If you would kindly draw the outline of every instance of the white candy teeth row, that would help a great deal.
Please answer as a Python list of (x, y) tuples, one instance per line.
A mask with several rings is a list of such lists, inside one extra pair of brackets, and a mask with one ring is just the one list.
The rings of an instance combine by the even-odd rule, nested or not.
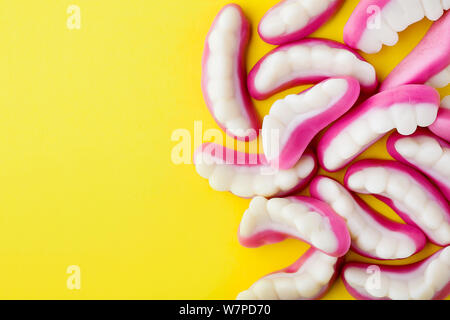
[(436, 293), (443, 289), (447, 285), (450, 280), (450, 247), (446, 247), (440, 252), (438, 256), (425, 263), (416, 270), (409, 272), (399, 273), (387, 271), (381, 271), (380, 278), (376, 286), (372, 281), (368, 281), (372, 274), (360, 268), (352, 267), (347, 268), (344, 273), (345, 279), (352, 287), (370, 297), (379, 298), (389, 298), (393, 300), (425, 300), (432, 299)]
[(308, 259), (297, 271), (292, 273), (282, 272), (273, 273), (260, 279), (253, 284), (249, 289), (242, 292), (237, 296), (237, 300), (290, 300), (313, 299), (320, 295), (327, 286), (334, 274), (337, 258), (331, 257), (317, 250), (308, 258)]
[(348, 228), (352, 238), (352, 243), (363, 251), (368, 253), (373, 257), (378, 257), (382, 259), (399, 259), (408, 257), (416, 252), (415, 242), (400, 232), (392, 231), (379, 223), (361, 208), (348, 191), (341, 185), (337, 182), (331, 179), (321, 178), (317, 187), (323, 201), (327, 202), (336, 212), (346, 220)]
[(271, 54), (263, 61), (256, 75), (255, 82), (255, 88), (261, 92), (267, 92), (271, 91), (282, 83), (284, 83), (299, 76), (309, 74), (331, 76), (351, 76), (357, 79), (360, 83), (369, 86), (375, 82), (376, 74), (374, 67), (370, 64), (357, 58), (354, 54), (349, 51), (344, 49), (334, 48), (320, 44), (311, 45), (303, 44), (299, 44), (288, 47), (284, 50), (280, 50)]
[(450, 148), (442, 147), (437, 140), (427, 136), (418, 136), (416, 137), (408, 137), (397, 140), (395, 144), (395, 148), (400, 155), (413, 164), (426, 169), (435, 178), (439, 180), (445, 178), (448, 185), (450, 186)]
[(281, 192), (290, 190), (299, 184), (301, 180), (309, 176), (315, 167), (315, 162), (311, 155), (304, 155), (298, 162), (295, 167), (288, 170), (271, 171), (270, 167), (256, 166), (255, 167), (234, 165), (225, 163), (221, 160), (216, 158), (210, 159), (205, 159), (205, 154), (198, 153), (195, 163), (196, 169), (200, 176), (209, 180), (209, 184), (214, 190), (221, 191), (229, 191), (238, 196), (246, 198), (250, 198), (259, 195), (269, 197), (273, 196)]
[(450, 225), (443, 210), (423, 187), (410, 177), (400, 171), (388, 168), (378, 167), (369, 167), (356, 172), (349, 177), (348, 182), (348, 186), (352, 191), (380, 195), (393, 200), (395, 206), (401, 210), (408, 213), (413, 222), (418, 226), (429, 236), (433, 235), (433, 240), (439, 243), (450, 243)]
[(399, 103), (387, 108), (373, 108), (358, 118), (338, 134), (335, 138), (331, 140), (330, 144), (325, 151), (323, 159), (325, 167), (329, 170), (334, 170), (340, 167), (350, 159), (358, 154), (375, 140), (377, 140), (392, 129), (396, 129), (401, 135), (409, 135), (415, 132), (418, 126), (422, 127), (426, 127), (432, 124), (435, 120), (437, 116), (437, 109), (427, 104), (422, 103), (413, 105), (405, 103)]
[[(264, 118), (262, 132), (262, 139), (264, 146), (264, 151), (266, 156), (269, 160), (276, 158), (289, 137), (291, 132), (303, 121), (314, 116), (329, 107), (333, 106), (335, 102), (339, 100), (346, 92), (348, 87), (348, 82), (344, 79), (335, 79), (331, 78), (311, 88), (307, 92), (297, 95), (289, 95), (284, 98), (279, 100), (274, 103), (270, 110), (269, 115)], [(275, 148), (271, 148), (271, 141), (270, 137), (274, 130), (279, 130), (280, 146), (279, 150), (275, 150)]]
[(331, 4), (335, 2), (335, 0), (288, 0), (283, 3), (265, 16), (260, 25), (260, 32), (266, 37), (274, 37), (283, 35), (287, 33), (291, 33), (301, 29), (308, 25), (311, 20), (328, 9)]
[(383, 44), (390, 46), (395, 45), (398, 41), (398, 36), (397, 32), (403, 31), (410, 25), (421, 20), (426, 16), (429, 20), (436, 21), (443, 15), (444, 9), (447, 10), (449, 5), (447, 0), (432, 0), (391, 0), (382, 8), (380, 17), (375, 19), (373, 28), (366, 28), (361, 37), (358, 44), (358, 48), (367, 53), (376, 53), (380, 51)]
[(242, 19), (238, 9), (233, 6), (229, 6), (222, 11), (213, 29), (210, 33), (207, 41), (209, 49), (209, 55), (207, 63), (207, 76), (208, 78), (206, 90), (210, 101), (210, 108), (215, 118), (227, 128), (233, 134), (237, 136), (244, 136), (247, 134), (246, 130), (251, 129), (251, 125), (243, 113), (244, 109), (241, 101), (239, 85), (238, 65), (238, 57)]
[(246, 238), (250, 238), (260, 232), (265, 231), (273, 231), (292, 235), (305, 240), (318, 249), (327, 252), (332, 252), (336, 250), (338, 244), (335, 236), (327, 219), (323, 217), (318, 213), (310, 210), (306, 205), (292, 200), (288, 198), (273, 198), (269, 200), (262, 197), (255, 197), (251, 202), (249, 208), (244, 214), (240, 226), (239, 236)]
[(440, 72), (429, 79), (426, 83), (426, 84), (435, 88), (442, 88), (446, 86), (450, 83), (450, 65), (444, 69)]

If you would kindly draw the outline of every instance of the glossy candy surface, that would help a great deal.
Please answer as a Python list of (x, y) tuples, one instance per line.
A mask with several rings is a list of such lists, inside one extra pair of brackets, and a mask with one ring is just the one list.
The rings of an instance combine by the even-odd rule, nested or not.
[(283, 45), (278, 47), (267, 54), (253, 67), (248, 76), (247, 82), (249, 91), (252, 97), (259, 100), (265, 99), (278, 92), (291, 87), (302, 84), (314, 84), (331, 77), (339, 77), (346, 76), (353, 77), (359, 81), (361, 86), (361, 90), (365, 92), (373, 92), (379, 84), (376, 75), (374, 67), (362, 58), (359, 54), (342, 44), (331, 40), (314, 38), (310, 38)]
[(266, 42), (277, 45), (302, 39), (316, 30), (331, 17), (342, 4), (343, 0), (283, 0), (278, 3), (269, 10), (260, 21), (258, 28), (258, 32), (261, 38)]
[(256, 247), (267, 244), (279, 242), (289, 237), (298, 239), (307, 243), (329, 255), (337, 257), (344, 255), (348, 250), (350, 246), (350, 236), (343, 218), (336, 214), (330, 206), (323, 202), (309, 197), (299, 196), (294, 197), (266, 199), (262, 197), (257, 197), (252, 200), (248, 209), (244, 214), (239, 229), (239, 242), (246, 247)]
[(296, 191), (300, 191), (311, 179), (317, 170), (316, 157), (311, 151), (307, 150), (302, 157), (293, 168), (286, 170), (276, 170), (271, 167), (263, 155), (243, 153), (212, 143), (206, 143), (199, 147), (194, 154), (194, 164), (199, 175), (208, 180), (210, 185), (214, 190), (221, 191), (229, 191), (238, 196), (245, 198), (251, 198), (258, 195), (267, 197), (280, 196), (284, 196)]
[(421, 20), (426, 17), (430, 20), (435, 21), (439, 19), (450, 6), (450, 2), (446, 0), (415, 0), (361, 0), (353, 12), (345, 26), (344, 31), (344, 42), (350, 47), (359, 49), (367, 53), (376, 53), (380, 51), (383, 45), (392, 46), (396, 44), (399, 38), (398, 33), (404, 30), (412, 24)]
[(330, 178), (323, 176), (318, 176), (311, 181), (310, 190), (311, 196), (326, 202), (333, 208), (335, 212), (345, 219), (352, 239), (352, 249), (361, 255), (377, 259), (401, 259), (406, 258), (421, 250), (425, 245), (426, 239), (423, 233), (416, 227), (392, 221), (370, 207), (360, 198), (354, 195), (338, 182)]
[(426, 127), (432, 124), (436, 119), (439, 106), (439, 93), (434, 89), (425, 85), (405, 85), (400, 87), (384, 91), (371, 97), (336, 121), (322, 136), (317, 149), (318, 158), (321, 165), (328, 171), (336, 171), (344, 167), (365, 150), (391, 130), (396, 129), (401, 135), (411, 135), (418, 127)]
[(436, 88), (441, 88), (446, 86), (450, 81), (450, 37), (447, 36), (450, 29), (450, 14), (448, 11), (442, 18), (435, 22), (421, 41), (392, 71), (382, 83), (380, 87), (381, 91), (407, 84), (426, 84)]
[(344, 78), (332, 78), (325, 80), (311, 88), (297, 95), (289, 95), (282, 99), (275, 102), (270, 110), (269, 114), (264, 118), (262, 130), (262, 139), (265, 156), (272, 166), (284, 169), (288, 169), (294, 166), (302, 155), (307, 146), (316, 135), (321, 130), (344, 114), (351, 108), (358, 98), (360, 91), (359, 83), (353, 78), (346, 77)]
[(249, 24), (240, 7), (233, 3), (224, 7), (216, 17), (207, 36), (202, 63), (202, 88), (205, 101), (212, 115), (220, 127), (232, 136), (240, 140), (252, 140), (256, 138), (259, 130), (259, 121), (254, 107), (248, 94), (246, 86), (245, 54), (249, 38)]
[(305, 300), (318, 299), (324, 295), (332, 284), (337, 275), (337, 273), (342, 262), (342, 258), (337, 258), (329, 256), (311, 247), (300, 259), (290, 266), (282, 270), (275, 272), (264, 277), (255, 282), (249, 289), (242, 292), (237, 296), (237, 300)]
[(421, 229), (431, 242), (441, 246), (449, 245), (450, 241), (450, 208), (449, 203), (442, 193), (426, 178), (421, 174), (412, 168), (396, 161), (384, 160), (372, 160), (368, 159), (359, 161), (350, 166), (345, 175), (345, 185), (351, 190), (359, 193), (368, 194), (372, 194), (392, 208), (405, 222)]
[(404, 136), (394, 133), (390, 136), (387, 142), (387, 147), (388, 151), (393, 158), (408, 165), (416, 168), (432, 180), (439, 188), (450, 202), (450, 144), (449, 144), (426, 130), (420, 130), (410, 136)]

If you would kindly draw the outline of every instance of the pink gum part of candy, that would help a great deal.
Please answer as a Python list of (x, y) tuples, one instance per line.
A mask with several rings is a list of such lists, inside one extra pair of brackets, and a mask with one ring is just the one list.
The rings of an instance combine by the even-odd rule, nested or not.
[(382, 138), (385, 134), (374, 140), (363, 148), (359, 153), (348, 159), (338, 168), (331, 170), (326, 167), (324, 163), (325, 152), (330, 144), (338, 134), (356, 120), (357, 120), (372, 108), (388, 108), (397, 103), (407, 102), (420, 103), (426, 103), (435, 104), (437, 109), (440, 103), (440, 98), (439, 94), (435, 89), (425, 85), (405, 85), (400, 87), (381, 92), (371, 97), (359, 105), (355, 107), (332, 125), (325, 133), (320, 140), (317, 147), (317, 154), (320, 165), (327, 170), (333, 172), (339, 171), (375, 143)]
[(450, 186), (442, 182), (437, 179), (432, 177), (427, 171), (427, 169), (413, 164), (403, 157), (396, 149), (395, 145), (398, 140), (404, 139), (410, 137), (412, 138), (422, 136), (430, 137), (431, 138), (438, 142), (441, 147), (450, 148), (450, 144), (439, 138), (428, 131), (423, 129), (416, 131), (413, 135), (407, 136), (403, 136), (395, 132), (391, 134), (387, 141), (387, 148), (388, 152), (394, 159), (412, 167), (421, 172), (425, 175), (437, 185), (448, 200), (450, 201)]
[(448, 142), (450, 142), (450, 110), (441, 107), (438, 113), (436, 121), (431, 125), (428, 127), (434, 134), (447, 141)]
[[(252, 154), (241, 152), (213, 143), (205, 143), (200, 146), (197, 149), (194, 153), (194, 164), (196, 163), (195, 160), (197, 154), (202, 153), (206, 150), (209, 155), (222, 160), (227, 164), (235, 166), (252, 167), (265, 166), (270, 167), (270, 165), (263, 154)], [(303, 156), (312, 158), (314, 162), (314, 167), (307, 177), (300, 179), (299, 183), (290, 190), (284, 191), (270, 197), (268, 198), (279, 197), (283, 197), (300, 191), (304, 189), (316, 174), (318, 170), (317, 160), (315, 154), (309, 149), (307, 149)], [(216, 154), (216, 150), (222, 150), (218, 154)]]
[(425, 36), (416, 47), (387, 77), (382, 83), (379, 90), (382, 91), (406, 84), (421, 84), (426, 83), (429, 79), (443, 70), (450, 64), (450, 38), (448, 35), (450, 28), (450, 12), (446, 12), (436, 23), (435, 21)]
[[(322, 216), (328, 219), (329, 224), (338, 244), (337, 249), (333, 252), (324, 252), (325, 254), (335, 257), (341, 257), (347, 253), (351, 244), (351, 239), (344, 219), (335, 213), (329, 205), (322, 201), (312, 198), (304, 196), (294, 196), (287, 199), (304, 204)], [(313, 245), (304, 239), (280, 232), (271, 230), (265, 230), (248, 237), (244, 237), (238, 236), (240, 244), (246, 247), (253, 248), (268, 244), (278, 243), (288, 238), (293, 238), (309, 244), (313, 247)], [(321, 249), (315, 248), (318, 250), (323, 252)]]
[[(263, 61), (270, 55), (280, 50), (284, 50), (300, 44), (313, 45), (325, 45), (332, 48), (343, 49), (348, 51), (355, 55), (361, 61), (367, 62), (359, 53), (343, 44), (332, 40), (316, 38), (308, 38), (283, 45), (276, 48), (265, 55), (254, 65), (247, 78), (247, 85), (251, 96), (257, 100), (263, 100), (275, 94), (284, 90), (298, 85), (309, 84), (314, 84), (334, 76), (313, 75), (300, 77), (284, 83), (278, 87), (269, 92), (261, 93), (257, 90), (254, 84), (256, 75), (258, 72)], [(361, 86), (362, 91), (369, 93), (375, 91), (378, 86), (378, 79), (373, 84), (367, 87)]]
[(273, 37), (265, 37), (261, 31), (261, 26), (262, 22), (266, 16), (270, 14), (274, 9), (279, 7), (286, 1), (282, 1), (277, 4), (270, 9), (268, 11), (264, 16), (260, 22), (258, 26), (258, 32), (262, 40), (270, 44), (276, 45), (280, 45), (302, 39), (315, 31), (332, 17), (339, 8), (343, 3), (343, 0), (335, 0), (333, 4), (323, 12), (314, 18), (309, 22), (307, 26), (294, 32), (284, 34), (284, 35)]
[(245, 57), (250, 36), (250, 25), (244, 14), (239, 6), (235, 4), (229, 4), (224, 7), (217, 15), (207, 35), (206, 39), (209, 39), (210, 33), (215, 27), (217, 22), (217, 18), (221, 15), (222, 11), (231, 6), (237, 8), (239, 11), (241, 18), (242, 25), (241, 26), (239, 47), (237, 59), (238, 71), (238, 77), (234, 81), (239, 83), (239, 88), (240, 104), (244, 107), (245, 115), (250, 124), (253, 132), (246, 136), (236, 136), (229, 132), (223, 123), (220, 122), (214, 115), (212, 108), (212, 103), (207, 92), (208, 79), (207, 75), (208, 71), (207, 65), (210, 54), (208, 43), (206, 40), (202, 60), (202, 76), (201, 83), (204, 99), (209, 110), (214, 119), (221, 129), (234, 138), (243, 141), (251, 141), (257, 138), (260, 126), (260, 122), (254, 106), (252, 102), (246, 86), (246, 78)]
[[(448, 224), (450, 220), (450, 207), (448, 202), (443, 194), (425, 177), (414, 169), (397, 161), (390, 160), (366, 159), (365, 160), (361, 160), (351, 165), (345, 174), (344, 181), (345, 186), (348, 188), (348, 180), (350, 176), (357, 172), (369, 167), (382, 167), (397, 170), (410, 177), (432, 196), (438, 205), (444, 210), (446, 215), (445, 218)], [(391, 199), (383, 196), (374, 194), (375, 197), (385, 203), (390, 207), (408, 224), (418, 228), (424, 233), (431, 242), (442, 247), (443, 244), (438, 243), (412, 220), (407, 212), (405, 212), (398, 208)]]
[[(388, 218), (376, 211), (368, 205), (360, 198), (347, 188), (338, 182), (338, 181), (328, 177), (322, 176), (316, 176), (310, 184), (310, 190), (311, 196), (320, 200), (322, 197), (318, 189), (318, 185), (321, 179), (327, 178), (339, 183), (344, 188), (348, 191), (357, 204), (379, 224), (390, 231), (402, 233), (409, 238), (414, 241), (416, 249), (412, 255), (422, 250), (426, 243), (426, 238), (422, 231), (417, 227), (406, 224), (399, 223)], [(352, 241), (351, 249), (361, 255), (366, 257), (381, 260), (393, 260), (391, 259), (384, 259), (372, 255), (356, 246)]]
[[(356, 79), (349, 77), (340, 77), (348, 82), (348, 87), (345, 93), (339, 100), (335, 102), (333, 106), (318, 114), (306, 120), (296, 127), (296, 129), (290, 134), (289, 138), (280, 151), (280, 153), (276, 159), (270, 161), (272, 165), (278, 165), (282, 169), (288, 169), (294, 166), (297, 161), (298, 161), (309, 144), (320, 131), (344, 114), (352, 107), (359, 97), (360, 89), (359, 83)], [(309, 89), (299, 93), (302, 94), (309, 90)]]
[(378, 7), (380, 11), (383, 9), (386, 4), (390, 2), (390, 0), (361, 0), (358, 4), (349, 18), (344, 28), (343, 39), (348, 46), (352, 48), (357, 48), (360, 40), (362, 36), (366, 29), (367, 23), (369, 16), (367, 11), (370, 6), (374, 6)]
[[(375, 264), (371, 264), (359, 262), (349, 262), (344, 265), (341, 273), (341, 277), (345, 286), (347, 290), (351, 295), (357, 299), (364, 300), (391, 300), (387, 298), (375, 299), (373, 297), (364, 295), (350, 285), (346, 280), (344, 276), (345, 272), (348, 268), (357, 268), (365, 270), (370, 266)], [(436, 256), (444, 249), (441, 249), (429, 257), (415, 263), (407, 265), (377, 265), (381, 271), (390, 272), (401, 274), (412, 272), (419, 268), (425, 263), (432, 259), (436, 258)], [(432, 300), (438, 300), (445, 299), (450, 293), (450, 282), (446, 283), (448, 284), (433, 296)]]

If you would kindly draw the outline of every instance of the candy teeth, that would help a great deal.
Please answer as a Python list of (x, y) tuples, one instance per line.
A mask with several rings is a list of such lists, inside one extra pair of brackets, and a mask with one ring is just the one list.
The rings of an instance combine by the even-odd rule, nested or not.
[(428, 258), (413, 264), (404, 266), (397, 266), (377, 265), (376, 274), (370, 271), (374, 265), (362, 263), (349, 263), (344, 266), (342, 273), (342, 278), (347, 289), (355, 298), (375, 300), (381, 299), (404, 300), (418, 300), (441, 299), (445, 298), (450, 292), (450, 260), (449, 262), (450, 247), (446, 247), (438, 251)]
[(259, 100), (267, 98), (275, 93), (287, 88), (300, 84), (316, 83), (330, 77), (338, 77), (347, 76), (356, 78), (360, 83), (363, 91), (368, 92), (372, 92), (377, 86), (377, 81), (375, 69), (359, 55), (340, 43), (330, 40), (310, 38), (281, 46), (270, 52), (265, 56), (254, 66), (250, 72), (247, 80), (249, 91), (252, 97)]
[(350, 237), (344, 220), (340, 217), (324, 202), (312, 198), (300, 197), (279, 198), (275, 198), (268, 200), (262, 197), (255, 197), (251, 202), (248, 210), (244, 213), (239, 230), (239, 240), (242, 245), (249, 247), (257, 247), (262, 245), (281, 241), (287, 237), (293, 237), (307, 242), (316, 248), (332, 256), (338, 257), (343, 255), (348, 251), (350, 244)]
[(370, 258), (381, 259), (401, 259), (406, 258), (419, 251), (423, 248), (426, 242), (425, 236), (418, 228), (411, 226), (395, 222), (385, 217), (372, 209), (359, 198), (353, 195), (343, 186), (333, 179), (322, 176), (318, 176), (311, 181), (310, 190), (311, 196), (328, 203), (334, 210), (339, 215), (345, 219), (352, 239), (352, 248), (360, 254)]
[[(397, 32), (403, 31), (412, 24), (426, 17), (430, 20), (435, 21), (439, 19), (447, 8), (447, 4), (442, 4), (440, 0), (362, 0), (356, 7), (344, 28), (344, 42), (350, 47), (359, 49), (367, 53), (376, 53), (380, 51), (383, 45), (394, 46), (398, 41), (398, 37)], [(373, 8), (378, 8), (378, 11), (373, 11)]]
[(288, 169), (295, 165), (312, 139), (317, 133), (350, 109), (359, 96), (359, 85), (357, 81), (352, 78), (331, 78), (320, 83), (305, 92), (298, 95), (290, 95), (283, 99), (276, 102), (272, 107), (268, 116), (264, 118), (262, 130), (262, 139), (265, 156), (272, 165), (277, 165), (283, 169)]
[(450, 199), (450, 145), (444, 141), (424, 130), (420, 130), (413, 135), (408, 137), (404, 137), (394, 133), (390, 136), (387, 142), (387, 147), (391, 156), (397, 160), (414, 167), (419, 170), (433, 180), (449, 201)]
[(429, 79), (426, 83), (426, 84), (436, 88), (442, 88), (446, 86), (450, 83), (450, 66), (447, 66), (447, 67)]
[[(421, 229), (433, 243), (443, 246), (450, 244), (450, 209), (448, 201), (445, 198), (427, 179), (413, 169), (398, 162), (386, 160), (362, 160), (352, 165), (348, 170), (345, 177), (345, 184), (350, 190), (361, 193), (372, 194), (387, 204), (407, 223)], [(386, 188), (383, 189), (373, 186), (374, 183), (379, 184), (377, 180), (379, 176), (383, 180), (382, 185), (386, 184)], [(382, 178), (380, 174), (384, 170)]]
[(450, 96), (446, 96), (441, 102), (441, 106), (438, 113), (436, 121), (428, 128), (435, 134), (450, 143), (450, 129), (449, 131), (450, 125)]
[(381, 84), (380, 91), (382, 91), (407, 84), (426, 84), (436, 88), (441, 88), (446, 86), (450, 81), (450, 40), (447, 35), (450, 28), (450, 14), (446, 13), (439, 21), (435, 22), (421, 41), (411, 53), (401, 62), (400, 62)]
[(245, 86), (245, 79), (246, 71), (244, 65), (244, 55), (249, 36), (249, 25), (240, 7), (233, 3), (224, 7), (216, 17), (207, 37), (203, 56), (202, 87), (205, 100), (208, 107), (220, 127), (239, 140), (252, 140), (256, 138), (259, 127), (257, 115)]
[(382, 92), (373, 96), (349, 112), (333, 124), (324, 134), (318, 144), (318, 157), (321, 164), (327, 171), (337, 171), (349, 163), (371, 145), (381, 138), (387, 132), (393, 129), (404, 135), (410, 135), (416, 130), (417, 126), (427, 127), (435, 121), (437, 115), (439, 102), (439, 95), (435, 89), (424, 85), (407, 85)]
[(194, 162), (196, 169), (200, 176), (209, 180), (210, 185), (214, 190), (221, 191), (229, 191), (238, 196), (246, 198), (251, 198), (259, 195), (267, 197), (282, 196), (289, 194), (302, 189), (310, 180), (317, 170), (316, 160), (314, 154), (310, 151), (305, 152), (304, 154), (291, 170), (276, 170), (270, 167), (267, 161), (263, 155), (253, 155), (242, 153), (211, 143), (206, 143), (199, 147), (194, 156)]
[(342, 0), (285, 0), (280, 2), (270, 9), (264, 16), (260, 22), (258, 28), (258, 32), (262, 39), (268, 43), (278, 45), (304, 38), (316, 30), (332, 16), (343, 2)]
[(334, 281), (337, 271), (342, 260), (337, 258), (331, 257), (311, 247), (300, 259), (290, 266), (284, 269), (268, 275), (260, 279), (252, 285), (249, 289), (242, 292), (237, 296), (237, 300), (295, 300), (318, 299), (323, 296)]

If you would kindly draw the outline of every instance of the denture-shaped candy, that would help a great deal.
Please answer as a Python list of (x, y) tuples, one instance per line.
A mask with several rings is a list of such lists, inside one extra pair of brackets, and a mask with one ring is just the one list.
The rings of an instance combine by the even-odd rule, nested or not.
[(385, 90), (406, 84), (426, 84), (436, 88), (441, 88), (446, 86), (450, 81), (450, 38), (448, 35), (450, 28), (450, 12), (447, 12), (443, 17), (433, 24), (426, 35), (411, 53), (401, 62), (397, 66), (387, 77), (381, 85), (380, 90)]
[(390, 136), (387, 142), (387, 148), (390, 155), (397, 160), (414, 167), (426, 175), (437, 185), (449, 201), (450, 199), (450, 145), (427, 131), (421, 130), (412, 135), (407, 137), (399, 135), (395, 133)]
[(415, 132), (417, 126), (426, 127), (430, 125), (435, 121), (439, 106), (439, 93), (434, 89), (425, 85), (406, 85), (393, 89), (387, 90), (373, 96), (349, 112), (333, 124), (325, 133), (319, 142), (317, 151), (320, 163), (327, 171), (337, 171), (349, 163), (356, 157), (392, 129), (396, 129), (401, 135), (409, 135)]
[(433, 124), (429, 126), (429, 129), (435, 134), (450, 143), (450, 96), (446, 96), (441, 102), (441, 106), (438, 112), (437, 119)]
[(276, 101), (270, 110), (269, 114), (264, 118), (262, 132), (261, 131), (264, 153), (267, 159), (272, 165), (284, 169), (288, 169), (294, 166), (302, 155), (310, 142), (318, 132), (341, 116), (351, 108), (358, 98), (360, 90), (359, 83), (353, 78), (345, 77), (343, 78), (330, 78), (305, 91), (298, 95), (289, 95), (283, 99)]
[(349, 249), (351, 241), (349, 233), (346, 226), (345, 220), (335, 213), (331, 207), (324, 202), (313, 198), (301, 196), (294, 197), (266, 199), (262, 197), (256, 197), (252, 200), (248, 209), (244, 214), (239, 229), (239, 241), (243, 246), (250, 247), (258, 247), (267, 244), (279, 242), (289, 237), (298, 239), (307, 242), (317, 249), (329, 255), (337, 257), (344, 255)]
[(342, 263), (343, 259), (329, 256), (311, 247), (307, 252), (300, 257), (294, 264), (282, 270), (270, 274), (256, 281), (249, 289), (242, 292), (237, 296), (237, 300), (305, 300), (320, 299), (328, 290), (333, 283), (337, 275), (338, 270)]
[(194, 154), (194, 162), (197, 172), (204, 178), (209, 180), (209, 184), (214, 190), (221, 191), (228, 191), (240, 197), (249, 198), (259, 195), (267, 197), (282, 196), (301, 190), (311, 179), (317, 171), (317, 166), (314, 154), (308, 150), (292, 169), (286, 170), (273, 170), (263, 155), (243, 153), (212, 143), (206, 143), (199, 147)]
[(344, 42), (349, 46), (353, 48), (357, 48), (367, 53), (376, 53), (380, 51), (383, 45), (392, 46), (398, 42), (398, 32), (402, 31), (412, 24), (421, 20), (426, 16), (429, 20), (436, 21), (444, 14), (444, 10), (450, 9), (450, 1), (446, 0), (361, 0), (356, 7), (344, 28)]
[(438, 251), (428, 258), (413, 264), (400, 266), (377, 265), (353, 262), (344, 265), (342, 272), (342, 278), (347, 289), (351, 295), (358, 299), (369, 300), (429, 300), (433, 299), (437, 300), (446, 298), (450, 293), (450, 247), (446, 247)]
[(350, 76), (355, 78), (360, 82), (362, 90), (366, 92), (371, 92), (375, 90), (378, 84), (375, 70), (373, 66), (366, 61), (358, 54), (342, 44), (331, 40), (313, 38), (309, 38), (281, 46), (273, 50), (264, 56), (252, 69), (249, 74), (247, 81), (250, 94), (256, 99), (261, 100), (266, 98), (280, 91), (296, 85), (317, 83), (329, 77)]
[(240, 7), (233, 3), (224, 7), (217, 16), (207, 36), (202, 63), (202, 87), (204, 98), (209, 109), (219, 126), (232, 136), (240, 140), (252, 140), (256, 138), (259, 127), (257, 115), (246, 88), (246, 70), (244, 65), (245, 53), (249, 38), (249, 24)]
[(310, 186), (310, 192), (312, 196), (329, 204), (334, 210), (338, 214), (345, 219), (352, 239), (352, 249), (358, 253), (364, 256), (377, 259), (401, 259), (406, 258), (421, 250), (425, 246), (426, 240), (425, 236), (418, 228), (408, 225), (395, 222), (387, 218), (374, 210), (370, 207), (358, 197), (353, 195), (343, 186), (338, 182), (330, 178), (323, 176), (317, 176), (312, 182)]
[(450, 208), (449, 203), (440, 191), (426, 178), (414, 169), (399, 162), (387, 160), (363, 160), (353, 164), (346, 173), (345, 178), (345, 185), (353, 191), (366, 194), (372, 194), (392, 208), (406, 223), (416, 226), (423, 231), (430, 241), (438, 245), (444, 246), (450, 244)]
[(266, 42), (277, 45), (301, 39), (307, 36), (316, 30), (332, 16), (343, 2), (342, 0), (283, 0), (270, 9), (264, 16), (260, 22), (258, 28), (258, 32), (261, 38)]

